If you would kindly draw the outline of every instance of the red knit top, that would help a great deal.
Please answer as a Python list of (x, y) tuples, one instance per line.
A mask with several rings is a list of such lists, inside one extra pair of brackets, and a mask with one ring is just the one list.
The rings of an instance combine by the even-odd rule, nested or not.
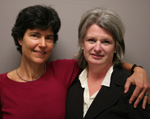
[(77, 61), (73, 60), (56, 60), (58, 61), (53, 61), (49, 63), (47, 63), (47, 68), (45, 73), (42, 77), (35, 81), (22, 83), (20, 82), (16, 82), (12, 80), (7, 77), (7, 73), (1, 74), (0, 75), (0, 118), (5, 119), (65, 119), (66, 101), (66, 99), (67, 91), (70, 85), (78, 74), (79, 74), (80, 70), (78, 66)]

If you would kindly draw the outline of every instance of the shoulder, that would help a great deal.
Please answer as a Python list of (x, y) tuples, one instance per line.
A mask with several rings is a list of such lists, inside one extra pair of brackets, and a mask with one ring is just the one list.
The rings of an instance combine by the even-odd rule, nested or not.
[(0, 82), (1, 82), (5, 79), (7, 78), (7, 73), (2, 73), (4, 74), (0, 74)]
[(48, 62), (48, 65), (51, 65), (56, 66), (54, 65), (61, 66), (65, 66), (74, 65), (78, 65), (78, 61), (74, 59), (59, 59), (59, 60)]
[(55, 77), (55, 79), (59, 80), (64, 86), (65, 84), (65, 88), (66, 86), (68, 90), (68, 88), (74, 80), (79, 74), (80, 72), (80, 68), (79, 68), (77, 60), (71, 59), (68, 60), (64, 59), (62, 60), (60, 60), (52, 61), (48, 63), (47, 64), (48, 70), (53, 73), (53, 74)]
[(2, 87), (6, 84), (7, 84), (7, 78), (8, 80), (7, 73), (2, 73), (4, 74), (0, 74), (0, 91)]
[(53, 69), (53, 71), (56, 71), (60, 73), (59, 71), (63, 72), (61, 73), (65, 72), (65, 74), (67, 70), (68, 73), (74, 71), (75, 72), (79, 72), (80, 68), (78, 64), (77, 60), (71, 59), (64, 59), (62, 60), (58, 60), (49, 62), (47, 65), (50, 69)]
[(112, 80), (113, 82), (119, 84), (117, 85), (121, 85), (124, 86), (125, 82), (126, 82), (127, 78), (131, 76), (131, 74), (124, 69), (121, 65), (116, 65), (115, 67), (114, 65), (114, 70), (112, 74)]
[(75, 78), (75, 79), (69, 88), (69, 89), (68, 93), (72, 92), (70, 93), (75, 92), (79, 92), (76, 90), (78, 90), (82, 89), (81, 84), (79, 78)]

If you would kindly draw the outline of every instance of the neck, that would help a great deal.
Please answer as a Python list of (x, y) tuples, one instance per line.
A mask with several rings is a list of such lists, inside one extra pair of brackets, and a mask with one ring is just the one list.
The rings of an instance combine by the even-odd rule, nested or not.
[(100, 65), (101, 66), (97, 65), (96, 66), (90, 65), (88, 67), (88, 79), (93, 80), (103, 80), (107, 72), (111, 66), (113, 64), (108, 64), (107, 66), (105, 65), (106, 66)]
[(33, 81), (39, 78), (45, 73), (46, 67), (45, 63), (41, 64), (26, 63), (24, 63), (22, 62), (20, 66), (17, 70), (18, 75), (20, 79), (24, 79), (24, 81)]
[(91, 96), (97, 91), (101, 89), (101, 85), (105, 77), (105, 76), (111, 65), (105, 66), (106, 67), (102, 66), (90, 66), (89, 64), (88, 71), (88, 77), (87, 75), (88, 79), (87, 81), (88, 81), (89, 92), (90, 96)]

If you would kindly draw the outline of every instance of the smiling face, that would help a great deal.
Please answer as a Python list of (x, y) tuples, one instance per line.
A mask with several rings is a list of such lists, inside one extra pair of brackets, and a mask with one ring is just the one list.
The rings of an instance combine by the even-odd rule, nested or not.
[(115, 42), (111, 33), (107, 30), (98, 26), (99, 25), (94, 24), (90, 26), (87, 30), (87, 32), (83, 40), (82, 44), (84, 55), (85, 58), (88, 63), (88, 66), (91, 65), (111, 66), (113, 62), (113, 58), (115, 50), (116, 50), (115, 47)]
[(52, 31), (51, 32), (51, 28), (50, 26), (47, 30), (43, 31), (39, 30), (41, 29), (35, 29), (37, 28), (30, 30), (32, 29), (27, 29), (27, 30), (24, 35), (23, 39), (20, 39), (18, 40), (20, 45), (22, 46), (22, 60), (26, 62), (37, 63), (45, 63), (45, 62), (49, 57), (52, 51), (54, 43), (54, 35)]

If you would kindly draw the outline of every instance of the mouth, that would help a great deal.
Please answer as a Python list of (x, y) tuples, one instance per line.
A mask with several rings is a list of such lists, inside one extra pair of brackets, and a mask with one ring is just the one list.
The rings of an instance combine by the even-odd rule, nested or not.
[(32, 50), (36, 53), (42, 55), (46, 53), (47, 52), (42, 51), (38, 51)]
[(104, 55), (95, 54), (91, 54), (92, 57), (97, 59), (100, 58), (104, 57)]

